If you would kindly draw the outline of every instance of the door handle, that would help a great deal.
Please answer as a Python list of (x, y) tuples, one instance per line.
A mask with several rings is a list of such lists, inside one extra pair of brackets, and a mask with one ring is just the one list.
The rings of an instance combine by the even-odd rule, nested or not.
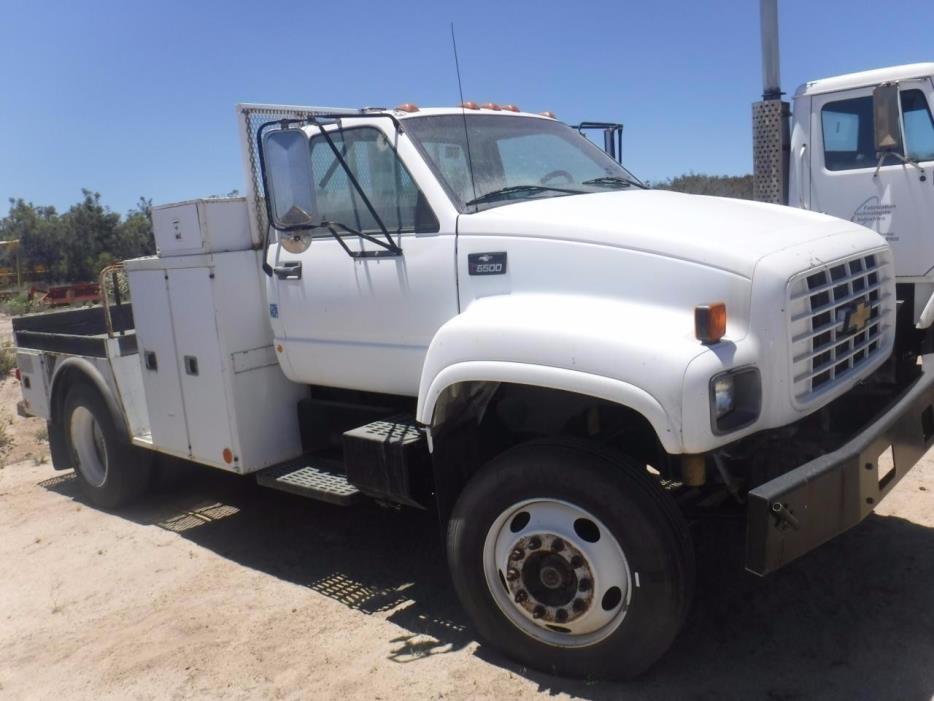
[(302, 279), (302, 261), (289, 261), (284, 263), (280, 266), (277, 266), (273, 269), (278, 279), (282, 280), (287, 279)]

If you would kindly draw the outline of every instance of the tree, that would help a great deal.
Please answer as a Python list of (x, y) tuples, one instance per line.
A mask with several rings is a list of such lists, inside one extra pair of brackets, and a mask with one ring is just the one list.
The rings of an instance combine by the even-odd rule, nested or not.
[[(36, 206), (21, 199), (10, 199), (10, 213), (0, 221), (0, 240), (19, 240), (19, 256), (24, 270), (46, 279), (51, 279), (60, 260), (64, 236), (62, 231), (61, 220), (54, 207)], [(13, 267), (16, 261), (4, 261), (8, 267)]]
[(753, 175), (731, 176), (723, 176), (689, 173), (657, 183), (652, 183), (653, 188), (696, 194), (730, 197), (753, 200)]
[[(19, 240), (19, 255), (24, 272), (32, 273), (34, 279), (44, 279), (48, 281), (88, 281), (96, 279), (100, 269), (113, 262), (155, 253), (151, 221), (151, 200), (141, 197), (135, 207), (123, 219), (103, 204), (99, 193), (84, 189), (81, 200), (61, 215), (52, 207), (37, 206), (22, 199), (11, 199), (9, 214), (0, 220), (0, 240)], [(4, 265), (11, 268), (14, 263), (7, 261)]]

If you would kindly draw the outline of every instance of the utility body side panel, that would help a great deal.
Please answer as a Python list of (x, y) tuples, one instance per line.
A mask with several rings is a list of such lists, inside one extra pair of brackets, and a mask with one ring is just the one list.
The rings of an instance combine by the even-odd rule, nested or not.
[(180, 364), (179, 373), (184, 408), (189, 428), (189, 441), (191, 458), (199, 462), (221, 462), (225, 450), (234, 451), (222, 363), (221, 350), (215, 316), (214, 274), (212, 268), (202, 267), (168, 270), (169, 295), (175, 334), (175, 352)]
[(130, 278), (137, 329), (139, 356), (152, 442), (162, 451), (181, 456), (189, 456), (190, 445), (175, 347), (175, 334), (168, 288), (168, 273), (161, 269), (132, 272)]
[[(126, 263), (136, 310), (136, 322), (141, 341), (140, 366), (144, 379), (149, 414), (155, 417), (152, 437), (139, 436), (137, 442), (159, 451), (186, 457), (201, 463), (239, 473), (248, 473), (300, 456), (301, 450), (296, 403), (307, 394), (307, 387), (290, 382), (280, 370), (267, 319), (259, 252), (244, 251), (204, 255), (137, 259)], [(159, 348), (158, 370), (147, 368), (147, 351)], [(173, 418), (174, 435), (158, 431), (158, 420), (166, 421)]]

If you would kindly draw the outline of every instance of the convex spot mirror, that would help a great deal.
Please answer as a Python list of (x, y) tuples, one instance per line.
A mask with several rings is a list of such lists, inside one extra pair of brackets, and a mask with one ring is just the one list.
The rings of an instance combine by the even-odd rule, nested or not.
[(284, 231), (314, 225), (315, 197), (308, 135), (301, 129), (283, 129), (266, 133), (262, 141), (266, 194), (269, 207), (270, 222), (277, 230)]
[(893, 83), (884, 83), (874, 88), (873, 95), (874, 127), (875, 149), (878, 154), (893, 153), (903, 153), (903, 145), (900, 124), (899, 95), (898, 86)]

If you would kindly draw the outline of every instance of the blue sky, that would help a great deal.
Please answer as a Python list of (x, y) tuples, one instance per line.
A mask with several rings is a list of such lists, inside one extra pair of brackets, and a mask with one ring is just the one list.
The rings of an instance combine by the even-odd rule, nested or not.
[[(624, 161), (637, 175), (654, 180), (690, 171), (735, 175), (751, 171), (750, 105), (761, 93), (757, 0), (538, 2), (472, 0), (468, 2), (292, 3), (107, 0), (19, 2), (0, 0), (0, 212), (9, 196), (64, 208), (79, 199), (81, 187), (95, 189), (114, 210), (124, 212), (143, 194), (158, 203), (244, 189), (233, 106), (240, 101), (339, 106), (394, 105), (409, 101), (424, 105), (453, 105), (458, 99), (448, 26), (455, 21), (466, 99), (515, 103), (527, 110), (553, 110), (564, 122), (584, 119), (624, 121)], [(780, 0), (783, 89), (791, 93), (804, 80), (875, 67), (934, 59), (934, 2), (892, 0), (885, 4), (839, 0)], [(887, 14), (889, 28), (877, 24)]]

